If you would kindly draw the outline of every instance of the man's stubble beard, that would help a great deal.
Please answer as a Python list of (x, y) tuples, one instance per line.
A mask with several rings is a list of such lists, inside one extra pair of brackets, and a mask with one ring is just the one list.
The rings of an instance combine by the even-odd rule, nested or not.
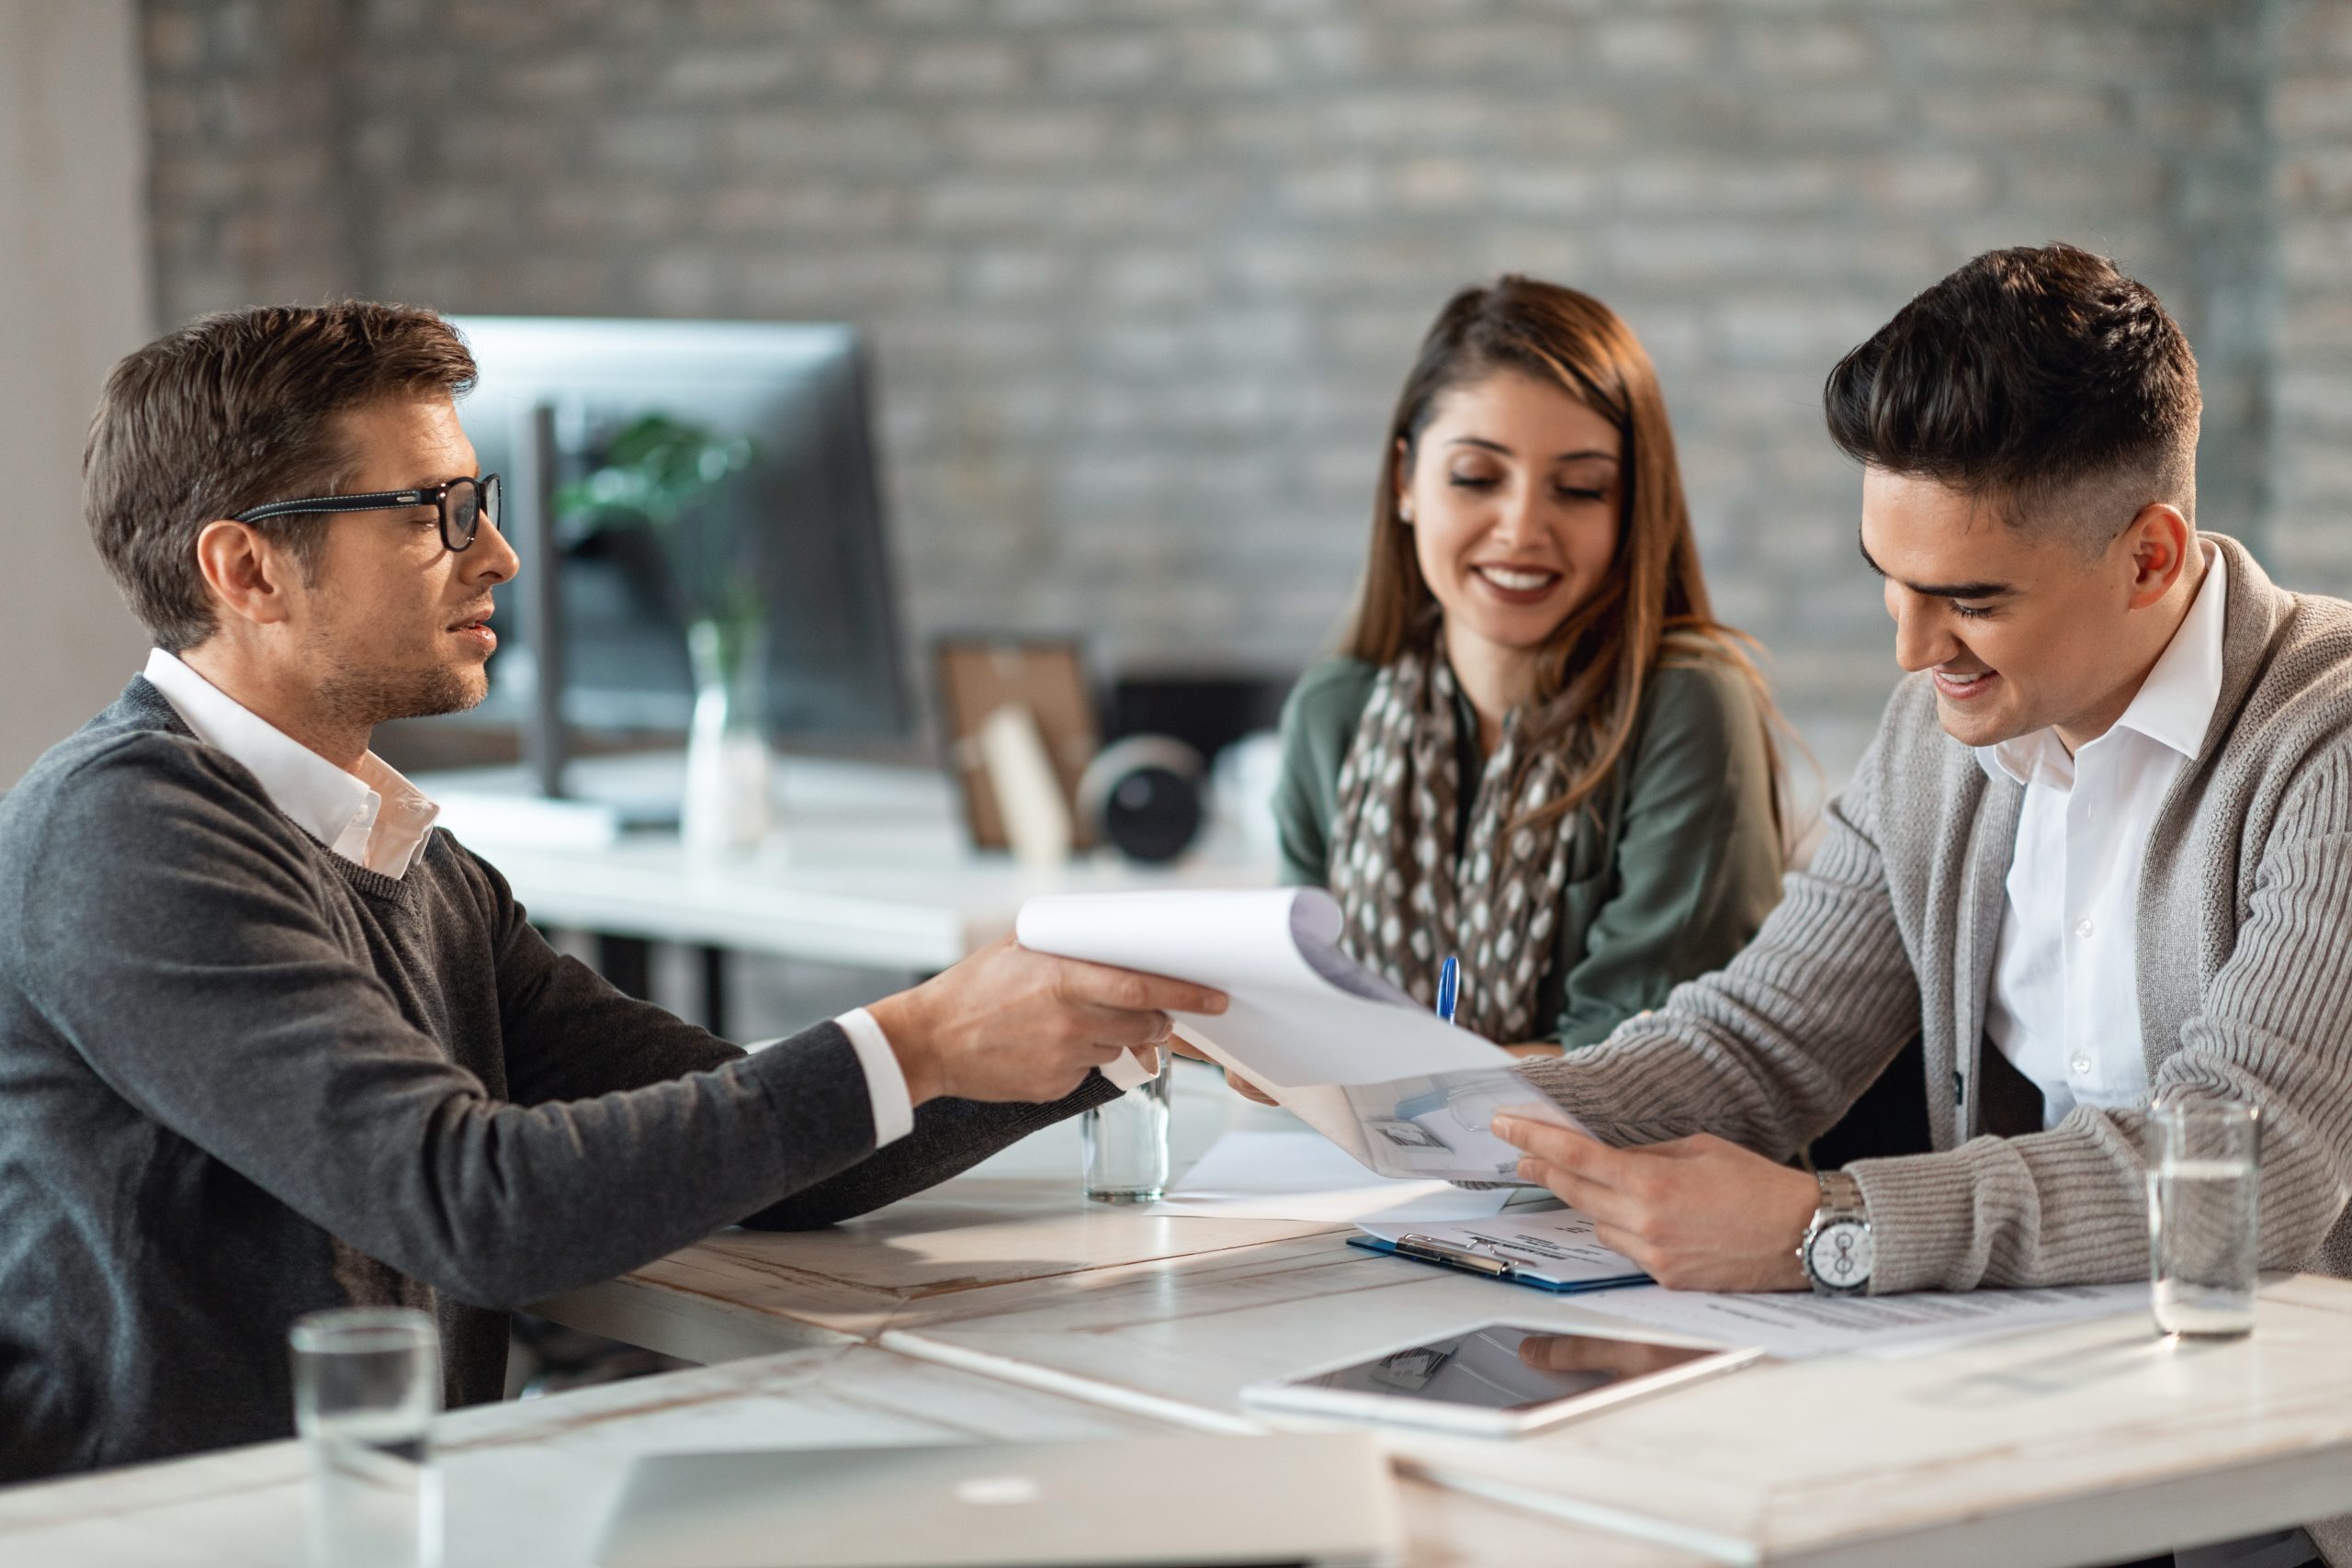
[(337, 722), (366, 730), (396, 719), (434, 716), (472, 709), (487, 697), (487, 667), (460, 668), (444, 664), (419, 669), (363, 669), (351, 666), (318, 642), (313, 642), (311, 655), (327, 667), (317, 689), (321, 705)]

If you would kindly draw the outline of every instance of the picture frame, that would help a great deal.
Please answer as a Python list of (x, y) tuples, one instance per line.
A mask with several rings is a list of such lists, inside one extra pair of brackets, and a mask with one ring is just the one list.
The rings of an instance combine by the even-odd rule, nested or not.
[(1082, 649), (1077, 639), (965, 634), (945, 634), (934, 639), (933, 657), (944, 763), (958, 788), (972, 844), (982, 851), (1011, 849), (1006, 822), (977, 738), (989, 716), (1009, 704), (1025, 708), (1035, 722), (1072, 823), (1075, 849), (1091, 848), (1091, 837), (1078, 809), (1078, 784), (1101, 745), (1094, 694), (1086, 679)]

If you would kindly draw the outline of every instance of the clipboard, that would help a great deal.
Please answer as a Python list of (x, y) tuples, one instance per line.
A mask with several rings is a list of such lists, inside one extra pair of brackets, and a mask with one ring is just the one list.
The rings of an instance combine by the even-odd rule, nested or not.
[(1639, 1273), (1594, 1280), (1566, 1281), (1549, 1279), (1494, 1257), (1424, 1236), (1407, 1235), (1395, 1241), (1362, 1234), (1347, 1238), (1347, 1245), (1385, 1256), (1394, 1256), (1560, 1295), (1589, 1293), (1652, 1283), (1650, 1276)]

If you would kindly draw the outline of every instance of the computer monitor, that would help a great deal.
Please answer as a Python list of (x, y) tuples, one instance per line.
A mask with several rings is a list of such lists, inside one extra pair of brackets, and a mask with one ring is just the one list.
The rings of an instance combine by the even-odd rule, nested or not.
[[(864, 749), (906, 737), (912, 728), (868, 412), (869, 376), (859, 333), (850, 325), (462, 316), (450, 318), (473, 347), (481, 380), (458, 409), (483, 470), (506, 477), (503, 530), (522, 556), (525, 574), (549, 570), (533, 546), (544, 489), (582, 476), (609, 435), (634, 417), (655, 412), (750, 442), (750, 461), (714, 490), (708, 505), (735, 528), (756, 530), (770, 647), (767, 725), (773, 738), (808, 749)], [(692, 711), (692, 681), (680, 618), (650, 565), (650, 540), (605, 536), (558, 549), (547, 613), (560, 628), (560, 716), (577, 731), (684, 731)], [(530, 648), (529, 578), (520, 592), (501, 592), (493, 626), (524, 659), (492, 663), (492, 692), (476, 719), (529, 725), (541, 660)], [(553, 450), (532, 434), (544, 417)]]

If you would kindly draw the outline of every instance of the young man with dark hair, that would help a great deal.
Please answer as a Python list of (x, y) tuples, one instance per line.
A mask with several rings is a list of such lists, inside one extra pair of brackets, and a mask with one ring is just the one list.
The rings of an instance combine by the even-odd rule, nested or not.
[[(1597, 1137), (1517, 1122), (1498, 1124), (1528, 1152), (1521, 1173), (1596, 1216), (1601, 1235), (1670, 1287), (1877, 1292), (2144, 1279), (2148, 1237), (2140, 1134), (2153, 1096), (2232, 1097), (2262, 1109), (2260, 1264), (2352, 1275), (2352, 605), (2275, 588), (2243, 546), (2195, 526), (2194, 454), (2200, 405), (2189, 345), (2152, 293), (2096, 255), (2059, 244), (1983, 254), (1919, 296), (1831, 372), (1825, 397), (1832, 439), (1863, 465), (1860, 547), (1883, 581), (1904, 679), (1852, 782), (1827, 807), (1821, 847), (1747, 950), (1595, 1048), (1526, 1070)], [(1914, 1035), (1922, 1038), (1933, 1152), (1815, 1175), (1781, 1163), (1832, 1124)], [(1810, 1240), (1834, 1231), (1844, 1243), (1845, 1278), (1823, 1278)], [(2313, 1530), (2352, 1562), (2352, 1531)]]
[(517, 566), (454, 409), (475, 367), (456, 332), (429, 311), (352, 303), (207, 317), (127, 357), (108, 378), (85, 457), (86, 512), (99, 552), (158, 646), (116, 704), (48, 753), (0, 803), (0, 1482), (289, 1435), (287, 1326), (302, 1312), (351, 1304), (412, 1304), (438, 1314), (451, 1404), (497, 1398), (504, 1382), (505, 1309), (629, 1269), (728, 1224), (814, 1227), (890, 1202), (1114, 1093), (1127, 1055), (1166, 1040), (1169, 1010), (1223, 1009), (1214, 991), (997, 945), (925, 984), (751, 1055), (615, 988), (545, 944), (492, 867), (431, 827), (436, 808), (368, 749), (377, 723), (470, 706), (485, 694), (492, 592)]

